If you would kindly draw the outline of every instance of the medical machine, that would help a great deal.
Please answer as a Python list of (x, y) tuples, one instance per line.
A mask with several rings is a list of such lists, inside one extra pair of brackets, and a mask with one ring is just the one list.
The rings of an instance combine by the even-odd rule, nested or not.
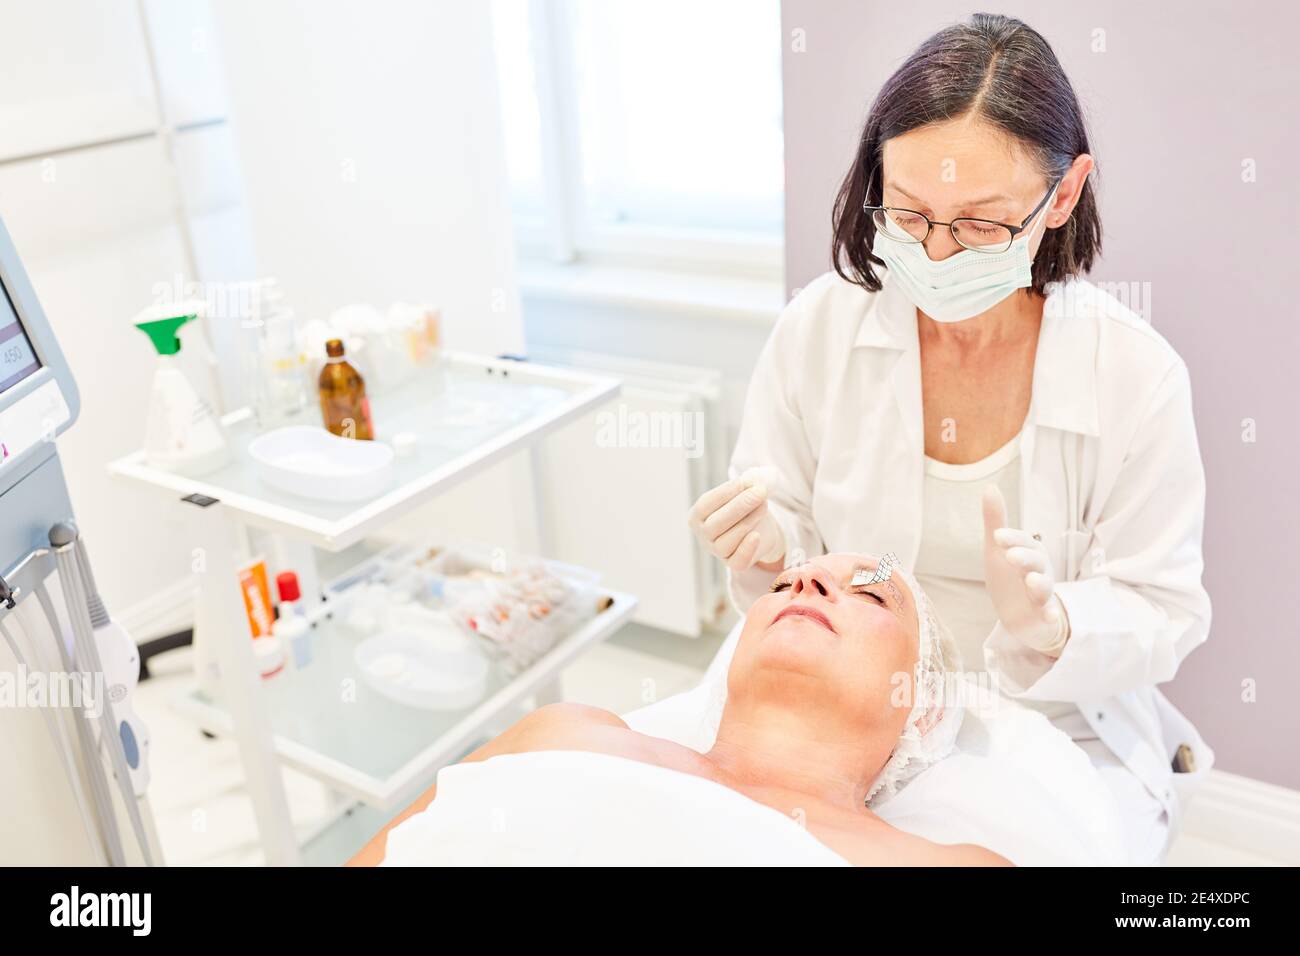
[(69, 368), (4, 226), (0, 221), (0, 755), (7, 783), (0, 795), (0, 864), (155, 864), (161, 862), (145, 792), (148, 780), (148, 733), (130, 706), (139, 668), (138, 652), (128, 633), (110, 618), (96, 589), (85, 546), (76, 525), (58, 453), (58, 438), (76, 422), (80, 399)]

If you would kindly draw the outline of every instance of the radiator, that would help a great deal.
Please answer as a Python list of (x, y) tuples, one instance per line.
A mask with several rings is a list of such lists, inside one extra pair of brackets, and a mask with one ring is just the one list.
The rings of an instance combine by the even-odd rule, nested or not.
[(725, 478), (726, 464), (722, 377), (720, 371), (565, 350), (531, 349), (528, 358), (542, 364), (586, 370), (619, 377), (624, 385), (618, 398), (546, 439), (541, 455), (541, 493), (553, 557), (599, 571), (606, 586), (638, 596), (637, 622), (684, 636), (699, 637), (703, 625), (716, 624), (725, 610), (724, 567), (701, 546), (687, 527), (687, 511), (700, 494)]

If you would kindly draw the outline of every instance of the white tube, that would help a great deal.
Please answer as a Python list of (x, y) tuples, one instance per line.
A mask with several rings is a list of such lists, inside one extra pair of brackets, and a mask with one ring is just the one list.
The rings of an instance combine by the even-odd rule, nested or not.
[[(76, 542), (54, 549), (76, 642), (78, 661), (88, 672), (103, 675), (103, 668), (94, 639), (89, 613), (84, 579), (79, 564)], [(101, 731), (101, 743), (107, 752), (129, 818), (146, 865), (153, 866), (153, 854), (140, 812), (118, 730), (118, 724), (109, 695), (104, 693), (102, 703), (103, 711), (99, 720)]]

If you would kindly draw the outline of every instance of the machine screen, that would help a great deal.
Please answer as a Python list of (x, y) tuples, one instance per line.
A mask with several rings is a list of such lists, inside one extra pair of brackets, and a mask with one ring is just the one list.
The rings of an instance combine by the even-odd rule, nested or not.
[(0, 285), (0, 394), (40, 368), (40, 363), (11, 303), (7, 291)]

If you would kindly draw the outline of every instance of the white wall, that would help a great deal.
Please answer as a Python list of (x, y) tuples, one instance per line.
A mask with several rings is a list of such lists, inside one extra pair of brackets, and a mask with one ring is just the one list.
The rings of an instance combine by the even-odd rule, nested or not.
[[(449, 347), (487, 354), (519, 353), (523, 342), (488, 4), (399, 0), (366, 3), (233, 0), (216, 5), (239, 166), (248, 201), (257, 271), (278, 277), (288, 302), (305, 318), (322, 317), (342, 305), (364, 301), (383, 307), (396, 300), (436, 303), (442, 308), (445, 338)], [(535, 540), (531, 514), (516, 513), (528, 475), (519, 461), (509, 461), (403, 522), (403, 532), (444, 531), (525, 549)]]
[(310, 317), (350, 302), (432, 301), (441, 304), (450, 345), (484, 353), (518, 349), (522, 342), (505, 185), (505, 173), (488, 5), (458, 2), (282, 2), (271, 4), (237, 0), (215, 6), (229, 78), (231, 117), (249, 202), (258, 267), (279, 277), (288, 299)]
[(178, 175), (195, 193), (190, 217), (203, 265), (215, 275), (245, 270), (247, 237), (238, 230), (239, 189), (229, 178), (229, 147), (220, 128), (224, 106), (207, 37), (204, 0), (148, 4), (156, 44), (169, 53), (159, 64), (177, 92), (169, 109), (186, 124), (207, 124), (177, 135), (177, 148), (185, 165), (174, 171), (164, 146), (142, 21), (136, 3), (59, 0), (38, 4), (0, 1), (0, 209), (76, 377), (83, 398), (81, 420), (59, 443), (71, 494), (107, 602), (116, 613), (141, 605), (188, 571), (190, 561), (181, 511), (151, 494), (108, 478), (106, 463), (140, 444), (154, 350), (128, 320), (153, 300), (157, 284), (193, 280), (176, 187)]

